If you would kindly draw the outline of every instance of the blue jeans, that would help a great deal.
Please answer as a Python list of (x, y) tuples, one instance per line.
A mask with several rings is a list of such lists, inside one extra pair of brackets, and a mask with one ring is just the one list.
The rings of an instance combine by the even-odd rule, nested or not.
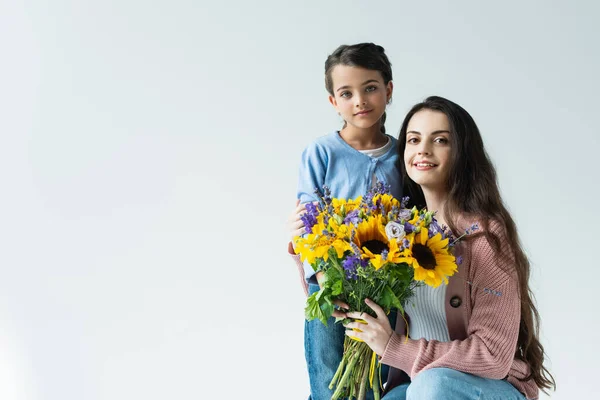
[(434, 368), (420, 372), (410, 383), (402, 384), (392, 390), (384, 396), (382, 400), (434, 400), (441, 399), (474, 400), (525, 400), (524, 396), (513, 386), (507, 381), (484, 378), (447, 368)]
[[(305, 354), (308, 370), (311, 392), (308, 400), (330, 400), (334, 392), (328, 387), (341, 361), (343, 354), (343, 346), (345, 335), (345, 328), (341, 323), (335, 324), (335, 318), (331, 317), (328, 321), (328, 325), (324, 326), (320, 320), (305, 321), (304, 341), (305, 349)], [(383, 381), (386, 381), (388, 373), (389, 367), (383, 364), (381, 375)], [(319, 290), (319, 286), (316, 284), (309, 283), (309, 294), (313, 294)], [(390, 313), (390, 321), (394, 327), (396, 313)], [(372, 391), (368, 393), (367, 399), (373, 399)]]

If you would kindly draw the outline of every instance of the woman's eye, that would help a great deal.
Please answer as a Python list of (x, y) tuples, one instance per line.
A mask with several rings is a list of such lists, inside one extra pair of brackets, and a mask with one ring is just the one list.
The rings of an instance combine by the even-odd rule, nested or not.
[(441, 137), (437, 138), (435, 140), (436, 143), (446, 144), (448, 143), (448, 139)]
[(407, 141), (407, 143), (413, 144), (417, 142), (417, 138), (416, 138), (412, 137), (414, 138), (409, 138)]

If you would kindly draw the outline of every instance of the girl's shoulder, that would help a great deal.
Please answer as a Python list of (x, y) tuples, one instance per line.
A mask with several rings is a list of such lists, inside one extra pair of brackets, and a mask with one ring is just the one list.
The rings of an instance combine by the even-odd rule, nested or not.
[(334, 131), (324, 135), (318, 137), (308, 144), (305, 149), (305, 152), (322, 152), (337, 151), (344, 146), (342, 146), (342, 141), (339, 137), (338, 131)]

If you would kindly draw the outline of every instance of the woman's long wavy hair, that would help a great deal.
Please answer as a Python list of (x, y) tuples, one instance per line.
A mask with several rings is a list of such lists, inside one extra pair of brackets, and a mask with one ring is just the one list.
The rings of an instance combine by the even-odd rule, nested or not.
[[(331, 75), (333, 68), (338, 65), (359, 67), (380, 72), (386, 86), (392, 79), (392, 70), (390, 61), (386, 55), (383, 47), (372, 43), (361, 43), (352, 45), (341, 45), (331, 54), (327, 58), (325, 64), (325, 85), (327, 90), (330, 95), (334, 96), (333, 83)], [(385, 134), (385, 125), (386, 115), (385, 111), (380, 119), (380, 131)]]
[(534, 303), (534, 297), (529, 285), (530, 265), (519, 241), (516, 226), (501, 198), (495, 169), (484, 147), (482, 137), (474, 120), (468, 112), (457, 104), (442, 97), (432, 96), (414, 106), (405, 117), (398, 137), (398, 168), (404, 180), (404, 193), (410, 196), (412, 205), (419, 207), (425, 206), (423, 191), (408, 175), (404, 163), (404, 155), (408, 124), (414, 114), (422, 110), (430, 110), (444, 113), (448, 119), (450, 128), (451, 154), (451, 164), (447, 188), (449, 195), (444, 207), (444, 214), (449, 227), (453, 232), (457, 233), (456, 218), (460, 214), (476, 215), (482, 227), (482, 231), (498, 256), (502, 257), (499, 238), (488, 230), (491, 221), (498, 222), (506, 235), (518, 277), (521, 300), (521, 318), (516, 353), (516, 357), (530, 365), (530, 375), (523, 380), (533, 379), (540, 389), (555, 389), (555, 380), (544, 364), (544, 349), (539, 340), (539, 314)]

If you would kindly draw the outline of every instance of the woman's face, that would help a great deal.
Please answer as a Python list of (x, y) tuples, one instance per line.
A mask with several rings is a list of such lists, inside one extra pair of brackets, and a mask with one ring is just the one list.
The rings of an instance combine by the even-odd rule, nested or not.
[(450, 128), (448, 119), (443, 112), (424, 109), (414, 114), (410, 120), (407, 129), (404, 157), (405, 168), (409, 177), (422, 187), (437, 190), (446, 190), (451, 160)]

